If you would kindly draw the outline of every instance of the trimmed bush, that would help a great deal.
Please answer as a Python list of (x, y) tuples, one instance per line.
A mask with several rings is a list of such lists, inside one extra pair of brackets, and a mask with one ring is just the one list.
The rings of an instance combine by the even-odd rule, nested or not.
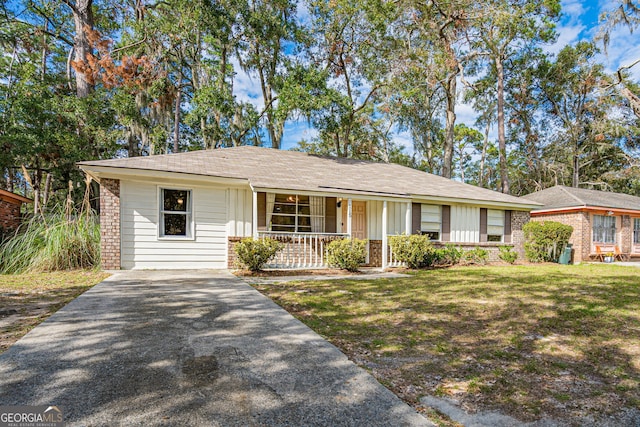
[(422, 268), (433, 265), (438, 260), (438, 256), (428, 236), (415, 234), (413, 235), (406, 235), (390, 236), (389, 241), (389, 245), (393, 252), (394, 257), (399, 261), (406, 263), (409, 268), (416, 269)]
[(245, 268), (251, 271), (259, 271), (275, 256), (278, 251), (282, 249), (283, 244), (272, 238), (267, 238), (255, 240), (252, 238), (245, 238), (236, 244), (235, 249), (240, 265)]
[(499, 258), (504, 261), (510, 264), (512, 264), (517, 260), (518, 256), (518, 255), (513, 249), (513, 247), (504, 245), (506, 246), (499, 246)]
[(365, 263), (366, 259), (366, 254), (367, 240), (357, 239), (342, 239), (331, 241), (327, 246), (326, 251), (327, 261), (329, 266), (342, 269), (353, 272), (358, 271), (361, 264)]
[(477, 247), (474, 249), (463, 252), (461, 259), (462, 263), (466, 265), (484, 265), (488, 262), (489, 254), (487, 250)]
[(525, 255), (530, 262), (557, 262), (559, 256), (566, 246), (573, 231), (573, 227), (568, 225), (553, 221), (546, 221), (542, 222), (532, 221), (524, 225), (523, 229), (525, 240)]
[(436, 249), (436, 251), (440, 253), (439, 265), (445, 266), (458, 264), (460, 261), (464, 251), (459, 247), (452, 244), (447, 244), (444, 248)]
[(63, 270), (99, 268), (100, 264), (100, 231), (98, 218), (94, 215), (86, 213), (68, 216), (60, 209), (44, 216), (38, 215), (26, 223), (22, 224), (17, 233), (3, 243), (0, 249), (0, 274), (17, 274), (27, 272), (43, 272)]

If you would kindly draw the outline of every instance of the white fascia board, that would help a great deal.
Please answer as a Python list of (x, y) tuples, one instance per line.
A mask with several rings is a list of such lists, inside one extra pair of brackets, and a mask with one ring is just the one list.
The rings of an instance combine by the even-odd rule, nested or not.
[(440, 204), (445, 203), (460, 205), (471, 205), (480, 207), (493, 208), (499, 207), (503, 208), (507, 208), (510, 210), (530, 211), (543, 205), (535, 202), (523, 203), (515, 203), (495, 201), (480, 200), (433, 196), (413, 195), (413, 201), (417, 203), (433, 204), (434, 203)]
[(216, 184), (221, 185), (242, 187), (246, 188), (249, 184), (249, 180), (240, 178), (231, 178), (175, 172), (171, 172), (141, 169), (120, 168), (97, 166), (79, 165), (80, 169), (99, 182), (101, 178), (110, 179), (129, 180), (162, 183), (171, 183), (173, 184), (182, 182), (192, 184), (205, 185)]
[(252, 186), (253, 191), (259, 192), (278, 193), (289, 193), (301, 195), (332, 197), (347, 199), (360, 200), (386, 201), (393, 202), (406, 202), (411, 200), (411, 198), (407, 196), (389, 196), (373, 195), (358, 193), (351, 193), (342, 191), (338, 192), (332, 191), (310, 191), (294, 189), (278, 188), (256, 187)]

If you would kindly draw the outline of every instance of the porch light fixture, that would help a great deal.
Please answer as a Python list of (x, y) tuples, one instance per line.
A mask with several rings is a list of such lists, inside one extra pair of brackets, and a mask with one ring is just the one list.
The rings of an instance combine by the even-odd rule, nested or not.
[(338, 198), (337, 201), (336, 205), (339, 209), (341, 206), (342, 202), (342, 198)]
[(614, 215), (614, 212), (610, 210), (605, 213), (610, 216)]

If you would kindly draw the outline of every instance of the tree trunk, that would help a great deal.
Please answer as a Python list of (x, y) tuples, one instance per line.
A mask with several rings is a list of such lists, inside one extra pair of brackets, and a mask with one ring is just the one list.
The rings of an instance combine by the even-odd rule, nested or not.
[[(74, 47), (75, 57), (75, 61), (81, 62), (85, 62), (87, 57), (92, 51), (87, 35), (87, 30), (94, 28), (94, 21), (92, 7), (92, 0), (77, 0), (75, 4), (72, 8), (75, 28)], [(91, 84), (83, 73), (76, 72), (76, 93), (79, 98), (86, 98), (93, 90), (93, 84)]]
[(501, 191), (506, 194), (510, 194), (506, 156), (506, 142), (505, 129), (504, 106), (504, 70), (501, 56), (499, 55), (495, 58), (497, 74), (497, 116), (498, 132), (499, 154), (499, 164), (501, 184)]
[(456, 80), (457, 74), (455, 74), (449, 78), (445, 87), (447, 101), (446, 112), (445, 134), (445, 138), (443, 150), (443, 155), (442, 176), (450, 179), (452, 175), (452, 164), (454, 145), (454, 130), (456, 118), (455, 109), (457, 94), (457, 82)]
[(182, 75), (181, 73), (178, 82), (178, 90), (175, 103), (174, 122), (174, 131), (173, 152), (178, 154), (179, 150), (180, 129), (181, 113), (181, 101), (182, 79)]
[(573, 164), (572, 183), (572, 187), (577, 188), (579, 187), (579, 182), (580, 184), (579, 177), (580, 166), (579, 163), (579, 156), (576, 154), (574, 154), (573, 159)]
[(484, 173), (488, 143), (490, 128), (490, 122), (488, 119), (486, 124), (484, 136), (483, 145), (480, 162), (480, 169), (479, 173), (478, 186), (480, 187), (484, 187)]

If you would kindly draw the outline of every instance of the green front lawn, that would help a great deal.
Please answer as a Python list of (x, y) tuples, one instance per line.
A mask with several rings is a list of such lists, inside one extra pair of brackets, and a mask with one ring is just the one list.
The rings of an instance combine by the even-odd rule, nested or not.
[(0, 275), (0, 354), (29, 331), (72, 300), (108, 276), (108, 274), (98, 271), (64, 271), (62, 272), (17, 274), (13, 275)]
[(263, 292), (340, 348), (355, 362), (366, 368), (384, 384), (405, 400), (417, 406), (421, 395), (449, 396), (457, 399), (468, 410), (498, 410), (524, 421), (550, 417), (568, 421), (584, 415), (613, 413), (624, 407), (640, 408), (640, 268), (609, 265), (559, 266), (554, 265), (495, 267), (464, 267), (418, 272), (410, 278), (401, 279), (300, 282), (256, 286)]

